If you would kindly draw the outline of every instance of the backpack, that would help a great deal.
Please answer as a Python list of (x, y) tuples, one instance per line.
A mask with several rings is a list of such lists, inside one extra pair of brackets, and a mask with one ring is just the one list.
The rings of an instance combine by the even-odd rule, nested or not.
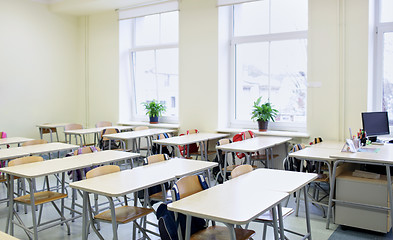
[[(102, 150), (109, 150), (109, 140), (104, 140), (103, 138), (103, 134), (104, 136), (107, 129), (103, 129), (101, 133), (101, 137), (99, 141), (99, 148)], [(119, 141), (111, 140), (111, 149), (119, 149), (121, 144), (120, 143)], [(116, 128), (114, 128), (117, 134), (118, 133), (121, 132)]]
[[(246, 139), (246, 133), (247, 133), (252, 137), (250, 138), (254, 138), (254, 133), (252, 131), (248, 130), (249, 131), (239, 133), (234, 136), (233, 138), (233, 142), (242, 141)], [(236, 155), (239, 159), (241, 159), (245, 157), (245, 155), (246, 154), (237, 152)]]
[[(173, 157), (174, 155), (174, 147), (172, 146), (162, 146), (162, 154), (167, 154), (169, 156)], [(160, 145), (155, 143), (153, 143), (152, 146), (152, 155), (156, 154), (160, 154)], [(167, 133), (163, 133), (157, 136), (157, 140), (164, 138), (170, 138), (171, 136)]]
[[(188, 154), (188, 149), (190, 153), (198, 152), (199, 150), (199, 148), (197, 144), (196, 143), (192, 143), (191, 145), (190, 143), (187, 151), (187, 145), (184, 146), (180, 145), (178, 146), (181, 156), (186, 157)], [(186, 135), (189, 135), (189, 131), (188, 129)], [(195, 129), (195, 132), (198, 133), (198, 130)], [(186, 134), (180, 134), (179, 136), (185, 135)]]
[[(91, 167), (87, 167), (82, 169), (76, 169), (73, 171), (68, 171), (67, 173), (72, 181), (74, 178), (73, 174), (75, 173), (76, 174), (75, 179), (75, 181), (79, 181), (84, 179), (86, 175), (86, 173), (92, 169), (93, 169), (99, 166), (95, 166)], [(95, 146), (91, 146), (88, 148), (90, 148), (92, 152), (98, 152), (98, 150)], [(78, 148), (77, 151), (77, 155), (83, 154), (82, 153), (82, 148)], [(67, 157), (74, 156), (73, 152), (71, 152), (64, 155)]]
[[(212, 172), (214, 177), (215, 176), (216, 181), (221, 184), (223, 181), (224, 180), (222, 175), (220, 169), (223, 169), (229, 166), (228, 161), (226, 166), (224, 166), (225, 162), (225, 152), (224, 154), (222, 150), (217, 150), (217, 154), (215, 158), (214, 157), (213, 162), (217, 162), (219, 166), (213, 167)], [(235, 160), (235, 156), (234, 152), (231, 152), (232, 156), (233, 165), (235, 165), (234, 158)], [(226, 180), (230, 176), (230, 172), (227, 172)], [(219, 146), (219, 142), (217, 142), (217, 146)], [(231, 140), (230, 143), (232, 142)]]

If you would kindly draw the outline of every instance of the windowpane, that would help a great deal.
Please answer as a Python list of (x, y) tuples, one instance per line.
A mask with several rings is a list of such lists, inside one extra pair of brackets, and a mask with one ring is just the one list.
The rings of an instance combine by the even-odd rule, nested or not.
[(269, 33), (269, 1), (257, 1), (253, 2), (235, 5), (234, 8), (234, 36), (247, 36), (252, 35), (265, 34)]
[(393, 6), (393, 0), (381, 0), (381, 12), (380, 14), (381, 18), (381, 22), (393, 22), (393, 16), (392, 12)]
[(307, 88), (306, 84), (307, 62), (307, 43), (305, 39), (296, 40), (276, 41), (271, 43), (270, 60), (270, 100), (275, 107), (279, 110), (279, 114), (275, 120), (279, 122), (306, 122), (306, 98)]
[(269, 82), (268, 75), (269, 77), (268, 64), (268, 43), (247, 43), (245, 44), (240, 44), (236, 45), (236, 63), (235, 92), (236, 90), (235, 99), (235, 120), (250, 120), (253, 102), (261, 95), (263, 101), (267, 101), (269, 96)]
[(177, 116), (177, 108), (178, 104), (172, 104), (178, 100), (178, 48), (173, 49), (167, 49), (143, 51), (139, 51), (133, 54), (134, 78), (136, 107), (137, 111), (137, 115), (145, 115), (145, 111), (142, 103), (148, 101), (155, 100), (159, 101), (167, 106), (167, 111), (162, 116)]
[[(393, 32), (389, 32), (384, 34), (384, 43), (383, 48), (384, 46), (383, 57), (383, 102), (382, 107), (383, 111), (388, 111), (389, 115), (389, 116), (393, 116), (393, 68), (392, 70), (393, 62)], [(390, 125), (393, 125), (393, 119), (390, 119)]]
[(177, 43), (178, 41), (178, 11), (173, 12), (165, 13), (161, 14), (161, 27), (160, 31), (161, 35), (161, 43)]
[(160, 17), (159, 14), (155, 14), (157, 15), (153, 15), (137, 18), (135, 20), (135, 46), (142, 46), (158, 44), (159, 42), (159, 21)]
[(271, 33), (287, 32), (294, 31), (302, 31), (307, 30), (308, 26), (308, 7), (307, 0), (275, 0), (271, 2)]

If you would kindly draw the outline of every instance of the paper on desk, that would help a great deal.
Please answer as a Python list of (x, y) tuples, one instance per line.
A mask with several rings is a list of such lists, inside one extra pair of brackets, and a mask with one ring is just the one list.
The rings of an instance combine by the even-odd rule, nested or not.
[(360, 148), (356, 151), (361, 152), (372, 152), (376, 153), (379, 152), (380, 148)]

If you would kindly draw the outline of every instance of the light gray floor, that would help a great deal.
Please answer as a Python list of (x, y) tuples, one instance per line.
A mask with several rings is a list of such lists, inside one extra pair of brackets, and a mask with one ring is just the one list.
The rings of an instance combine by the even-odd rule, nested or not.
[[(71, 235), (67, 235), (67, 231), (65, 226), (57, 226), (43, 231), (39, 233), (39, 238), (44, 240), (48, 239), (81, 239), (82, 225), (82, 219), (80, 218), (70, 223), (71, 231)], [(333, 223), (330, 229), (325, 229), (325, 220), (322, 216), (320, 209), (310, 204), (311, 218), (312, 238), (318, 240), (329, 239), (329, 238), (337, 227)], [(298, 232), (305, 232), (306, 226), (303, 201), (301, 201), (299, 214), (298, 218), (293, 214), (284, 220), (285, 227)], [(128, 224), (120, 225), (118, 231), (119, 239), (132, 239), (132, 223)], [(5, 202), (0, 205), (0, 230), (4, 232), (7, 216), (7, 207)], [(58, 216), (51, 204), (46, 204), (44, 208), (44, 219), (50, 219)], [(112, 229), (110, 224), (102, 223), (101, 226), (101, 233), (105, 239), (112, 239)], [(259, 223), (251, 223), (249, 228), (255, 230), (256, 232), (254, 239), (262, 239), (262, 233), (263, 225)], [(25, 232), (15, 225), (15, 232), (14, 236), (21, 239), (28, 239)], [(24, 214), (21, 207), (19, 213), (20, 216), (26, 224), (31, 224), (31, 218), (30, 214)], [(0, 185), (0, 195), (5, 197), (6, 191), (5, 185)], [(267, 239), (273, 239), (272, 228), (268, 227)], [(93, 231), (90, 232), (89, 239), (99, 239)], [(292, 196), (289, 202), (289, 207), (295, 207), (295, 202)], [(293, 235), (287, 234), (288, 239), (301, 239), (300, 237)], [(156, 222), (156, 218), (154, 214), (149, 216), (149, 220)], [(68, 198), (65, 203), (69, 205), (71, 201)], [(81, 203), (81, 197), (79, 197), (77, 201)], [(152, 239), (159, 239), (158, 237), (152, 236)], [(158, 229), (151, 227), (152, 230), (158, 231)], [(37, 186), (42, 186), (39, 180)], [(69, 216), (69, 212), (67, 210), (65, 214)], [(51, 182), (55, 182), (54, 181), (51, 177)], [(143, 237), (140, 233), (138, 236)]]

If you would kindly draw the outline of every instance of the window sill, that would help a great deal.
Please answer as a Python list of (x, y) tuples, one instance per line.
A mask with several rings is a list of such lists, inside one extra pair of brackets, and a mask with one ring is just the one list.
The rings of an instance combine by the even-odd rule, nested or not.
[(145, 122), (129, 121), (125, 121), (123, 122), (118, 122), (119, 125), (134, 126), (147, 126), (153, 128), (162, 128), (173, 129), (178, 130), (179, 128), (179, 124), (162, 123), (152, 124), (148, 123), (150, 122)]
[(279, 136), (283, 137), (300, 138), (308, 138), (310, 137), (308, 133), (300, 132), (281, 131), (277, 131), (269, 130), (265, 132), (260, 132), (256, 129), (244, 129), (226, 128), (220, 128), (222, 129), (217, 129), (217, 132), (222, 133), (227, 133), (236, 134), (243, 131), (249, 130), (253, 131), (256, 135), (263, 136)]

